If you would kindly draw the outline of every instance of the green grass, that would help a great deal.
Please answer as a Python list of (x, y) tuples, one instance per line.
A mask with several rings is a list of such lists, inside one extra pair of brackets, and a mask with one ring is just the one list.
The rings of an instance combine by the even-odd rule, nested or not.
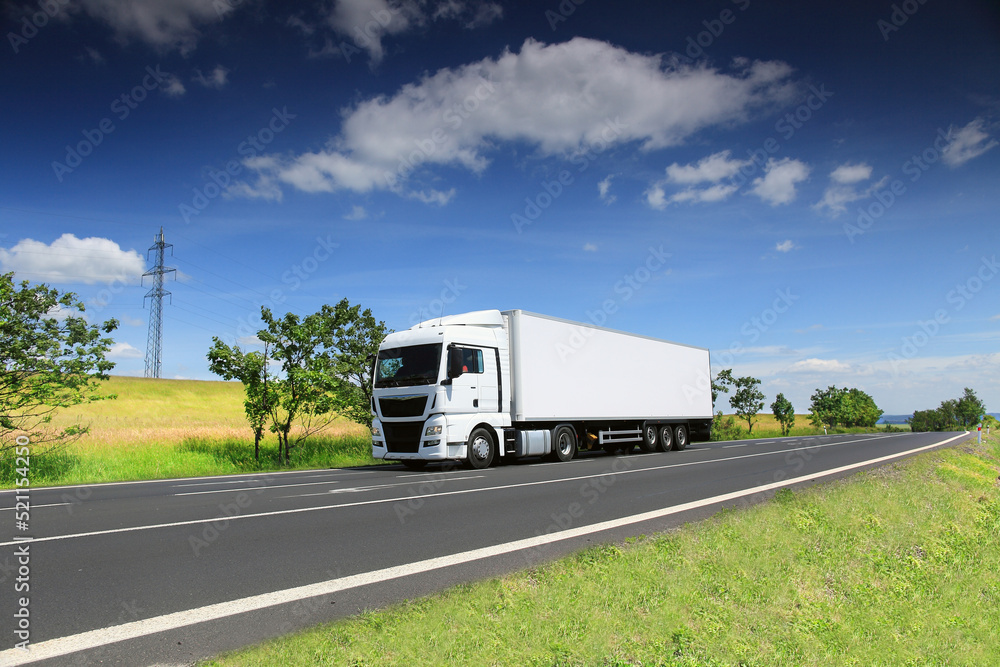
[[(746, 421), (735, 415), (724, 415), (724, 420), (733, 417), (737, 432), (729, 434), (725, 439), (730, 440), (783, 437), (780, 425), (772, 413), (760, 413), (755, 417), (752, 432), (748, 433)], [(795, 425), (790, 429), (789, 437), (799, 437), (824, 434), (824, 430), (811, 425), (809, 414), (795, 414)], [(872, 428), (835, 428), (826, 430), (829, 434), (885, 432), (889, 425), (880, 424)], [(892, 429), (896, 431), (910, 431), (909, 424), (891, 425)]]
[(668, 533), (590, 549), (561, 561), (327, 625), (217, 658), (206, 665), (586, 665), (590, 666), (717, 665), (1000, 665), (1000, 440), (995, 435), (981, 447), (972, 442), (804, 490), (781, 490), (772, 501), (742, 510), (722, 512), (711, 519)]
[[(278, 464), (276, 437), (269, 435), (264, 441), (259, 462), (253, 459), (253, 437), (244, 417), (242, 384), (225, 382), (153, 379), (115, 376), (102, 386), (105, 394), (117, 394), (117, 398), (77, 406), (57, 413), (52, 424), (55, 429), (78, 423), (89, 426), (90, 432), (57, 451), (31, 458), (31, 484), (37, 486), (212, 475), (293, 468), (335, 467), (372, 464), (370, 437), (366, 428), (341, 419), (292, 450), (290, 467)], [(0, 460), (0, 486), (11, 487), (14, 479), (14, 459), (3, 456)]]

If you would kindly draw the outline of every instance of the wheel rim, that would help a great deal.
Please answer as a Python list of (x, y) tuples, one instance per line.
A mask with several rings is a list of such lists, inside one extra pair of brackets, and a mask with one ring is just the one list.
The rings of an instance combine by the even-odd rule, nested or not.
[(490, 447), (489, 441), (484, 437), (480, 436), (473, 441), (472, 448), (473, 457), (481, 461), (486, 460), (489, 455)]
[(558, 441), (558, 447), (561, 454), (565, 456), (571, 452), (572, 448), (572, 440), (570, 436), (567, 432), (563, 431), (560, 435)]
[(661, 446), (664, 450), (668, 450), (673, 446), (673, 440), (672, 435), (666, 428), (662, 434)]
[(687, 435), (686, 431), (683, 427), (677, 430), (677, 440), (679, 446), (686, 446), (687, 442)]
[(656, 426), (648, 426), (646, 429), (646, 439), (649, 444), (654, 445), (656, 444)]

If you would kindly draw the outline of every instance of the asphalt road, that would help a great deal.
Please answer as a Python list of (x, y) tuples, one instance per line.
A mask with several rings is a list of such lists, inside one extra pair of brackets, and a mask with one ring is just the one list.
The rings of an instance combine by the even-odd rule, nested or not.
[[(761, 501), (782, 486), (826, 481), (921, 451), (962, 441), (962, 434), (851, 435), (696, 444), (681, 452), (620, 456), (586, 455), (567, 463), (521, 462), (478, 471), (444, 467), (415, 472), (396, 466), (170, 480), (30, 490), (30, 530), (16, 529), (13, 491), (0, 492), (0, 628), (0, 665), (182, 664), (325, 621), (544, 562), (592, 544), (668, 529), (730, 507)], [(23, 622), (21, 597), (27, 597), (30, 651), (18, 651), (16, 631)], [(31, 586), (29, 592), (17, 592), (18, 580)]]

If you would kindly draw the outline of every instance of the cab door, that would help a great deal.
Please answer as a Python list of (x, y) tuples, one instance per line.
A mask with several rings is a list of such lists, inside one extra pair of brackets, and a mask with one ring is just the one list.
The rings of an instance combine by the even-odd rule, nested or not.
[(498, 356), (495, 349), (485, 348), (481, 350), (483, 357), (483, 370), (479, 380), (479, 411), (486, 413), (496, 413), (500, 411)]

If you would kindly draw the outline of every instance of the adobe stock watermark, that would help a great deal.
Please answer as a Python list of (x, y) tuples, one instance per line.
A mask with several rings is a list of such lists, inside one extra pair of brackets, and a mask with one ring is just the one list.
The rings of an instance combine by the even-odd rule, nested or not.
[[(629, 457), (616, 457), (606, 473), (584, 480), (578, 488), (577, 498), (569, 503), (563, 511), (554, 512), (550, 514), (551, 521), (546, 527), (535, 531), (535, 537), (552, 535), (572, 528), (581, 524), (588, 508), (593, 506), (601, 500), (605, 494), (617, 484), (620, 474), (632, 469), (635, 465)], [(552, 547), (552, 543), (545, 543), (523, 550), (522, 553), (528, 565), (532, 566), (545, 559)]]
[(877, 20), (876, 25), (880, 32), (885, 42), (888, 42), (891, 34), (899, 31), (907, 22), (910, 18), (918, 12), (922, 5), (926, 4), (927, 0), (902, 0), (904, 2), (891, 4), (891, 11), (889, 15), (888, 20), (881, 18)]
[(186, 224), (190, 223), (193, 217), (198, 215), (207, 208), (211, 201), (224, 194), (232, 182), (232, 178), (243, 172), (245, 162), (260, 155), (265, 149), (297, 116), (288, 112), (285, 106), (280, 110), (274, 107), (271, 116), (263, 126), (238, 144), (236, 152), (239, 157), (228, 160), (224, 169), (218, 170), (211, 168), (207, 170), (208, 175), (203, 186), (194, 188), (190, 204), (182, 203), (178, 205), (179, 213)]
[[(856, 224), (844, 223), (843, 230), (849, 241), (853, 244), (856, 237), (866, 234), (907, 191), (906, 183), (900, 178), (893, 178), (886, 188), (877, 188), (873, 194), (874, 201), (867, 206), (857, 208)], [(934, 141), (919, 153), (913, 155), (901, 165), (900, 169), (912, 184), (920, 179), (922, 175), (941, 159), (947, 146), (952, 140), (952, 131), (950, 127), (947, 131), (939, 128)]]
[(401, 525), (405, 524), (408, 519), (416, 514), (424, 507), (427, 497), (439, 490), (449, 479), (448, 473), (460, 468), (459, 462), (451, 460), (446, 460), (441, 464), (441, 469), (427, 476), (428, 478), (407, 490), (409, 498), (393, 503), (393, 509)]
[[(81, 132), (83, 139), (74, 144), (65, 146), (66, 153), (63, 162), (53, 161), (51, 165), (57, 180), (61, 183), (65, 175), (70, 174), (82, 164), (83, 160), (94, 152), (117, 127), (111, 117), (104, 117), (91, 129), (84, 128)], [(139, 83), (110, 102), (110, 110), (119, 121), (124, 121), (148, 97), (149, 93), (158, 89), (170, 75), (161, 71), (158, 65), (154, 67), (146, 66), (146, 74)]]
[(445, 280), (439, 296), (414, 311), (409, 317), (409, 324), (412, 326), (431, 319), (443, 316), (446, 311), (446, 307), (454, 303), (458, 298), (468, 287), (459, 282), (458, 278), (451, 280)]
[(29, 13), (21, 18), (19, 32), (8, 32), (7, 37), (12, 49), (15, 54), (19, 53), (21, 48), (37, 35), (41, 29), (48, 25), (49, 21), (59, 15), (68, 4), (70, 0), (38, 0), (39, 11)]
[[(651, 280), (654, 274), (662, 270), (672, 254), (665, 252), (662, 244), (657, 248), (649, 246), (647, 258), (632, 271), (626, 274), (614, 284), (613, 291), (618, 296), (604, 300), (598, 309), (586, 311), (586, 320), (598, 327), (604, 326), (613, 315)], [(568, 339), (555, 343), (555, 351), (562, 362), (583, 348), (594, 334), (596, 330), (585, 326), (573, 326)]]
[(496, 94), (496, 86), (493, 82), (483, 77), (479, 77), (480, 82), (473, 91), (441, 113), (441, 125), (436, 126), (425, 138), (413, 140), (414, 148), (408, 153), (399, 157), (395, 171), (383, 171), (383, 178), (388, 188), (394, 191), (399, 190), (399, 182), (405, 180), (421, 165), (429, 161), (450, 139), (450, 132), (455, 132), (487, 102)]
[[(532, 224), (575, 182), (575, 178), (569, 170), (564, 169), (559, 172), (555, 178), (541, 181), (538, 194), (524, 198), (525, 206), (521, 213), (511, 213), (510, 218), (516, 232), (521, 235), (523, 228)], [(570, 157), (569, 162), (577, 167), (577, 173), (582, 174), (610, 147), (628, 125), (615, 116), (614, 120), (606, 119), (600, 133), (600, 137), (590, 143), (582, 150)]]
[[(221, 534), (229, 528), (231, 519), (242, 515), (253, 503), (253, 498), (245, 491), (240, 491), (231, 502), (219, 503), (218, 508), (220, 513), (216, 520), (205, 522), (200, 534), (190, 534), (188, 540), (195, 557), (199, 557), (202, 551), (218, 540)], [(270, 476), (265, 476), (259, 479), (253, 479), (248, 482), (249, 487), (254, 487), (253, 494), (258, 495), (274, 482)]]
[(385, 7), (378, 9), (371, 9), (369, 13), (371, 19), (354, 26), (352, 31), (353, 45), (343, 40), (338, 44), (336, 48), (344, 58), (346, 63), (350, 64), (352, 57), (377, 44), (394, 19), (402, 12), (402, 5), (395, 5), (386, 3)]
[[(726, 8), (720, 11), (718, 18), (703, 20), (702, 24), (705, 29), (692, 36), (688, 36), (685, 42), (686, 46), (685, 53), (690, 59), (697, 59), (705, 56), (705, 49), (710, 48), (715, 41), (722, 35), (726, 27), (734, 23), (738, 15), (732, 9)], [(740, 12), (746, 11), (751, 4), (750, 0), (730, 0)]]
[[(816, 112), (823, 108), (830, 98), (834, 96), (834, 92), (828, 90), (824, 83), (817, 86), (809, 85), (809, 93), (803, 101), (791, 111), (785, 114), (775, 122), (774, 129), (786, 143), (813, 118)], [(775, 136), (769, 136), (761, 144), (759, 148), (747, 150), (748, 159), (730, 179), (731, 184), (741, 188), (767, 166), (768, 160), (782, 149), (782, 145)]]
[(963, 282), (958, 283), (945, 296), (947, 303), (951, 305), (951, 309), (939, 308), (934, 312), (932, 318), (925, 321), (918, 321), (916, 330), (911, 334), (902, 338), (900, 346), (897, 351), (889, 353), (886, 358), (890, 362), (893, 376), (900, 375), (900, 366), (912, 359), (938, 335), (943, 326), (951, 322), (951, 314), (959, 312), (1000, 272), (1000, 268), (995, 255), (988, 258), (983, 256), (976, 271)]
[[(301, 260), (295, 263), (281, 275), (281, 283), (287, 286), (288, 292), (295, 292), (319, 270), (320, 266), (331, 258), (335, 250), (339, 247), (339, 243), (332, 240), (332, 234), (325, 237), (316, 236), (316, 243), (311, 252), (307, 253)], [(257, 312), (245, 317), (238, 318), (236, 327), (232, 342), (238, 343), (240, 338), (255, 336), (260, 327), (252, 324), (251, 318), (258, 317)], [(273, 310), (287, 301), (286, 288), (279, 287), (271, 290), (262, 306)]]

